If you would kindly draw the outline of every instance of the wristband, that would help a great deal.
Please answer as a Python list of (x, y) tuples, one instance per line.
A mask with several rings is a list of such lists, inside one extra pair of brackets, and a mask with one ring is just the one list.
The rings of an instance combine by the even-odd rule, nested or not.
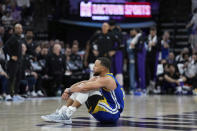
[(71, 89), (69, 88), (67, 89), (69, 94), (71, 93)]

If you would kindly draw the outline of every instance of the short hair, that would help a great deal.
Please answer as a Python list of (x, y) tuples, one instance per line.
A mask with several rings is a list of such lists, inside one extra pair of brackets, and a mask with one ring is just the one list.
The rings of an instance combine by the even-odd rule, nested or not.
[(107, 23), (111, 26), (115, 26), (116, 24), (114, 20), (111, 20)]
[(154, 26), (149, 29), (152, 31), (157, 31), (157, 28)]
[(100, 64), (110, 70), (111, 66), (111, 61), (106, 57), (100, 57), (96, 59), (98, 60), (102, 63)]
[(34, 32), (33, 28), (30, 28), (30, 27), (26, 29), (25, 33), (30, 32), (34, 33)]
[(141, 29), (139, 28), (133, 28), (130, 30), (134, 30), (138, 33), (140, 33)]
[(168, 67), (169, 69), (172, 65), (175, 69), (176, 65), (172, 63), (171, 63), (169, 65), (168, 63)]

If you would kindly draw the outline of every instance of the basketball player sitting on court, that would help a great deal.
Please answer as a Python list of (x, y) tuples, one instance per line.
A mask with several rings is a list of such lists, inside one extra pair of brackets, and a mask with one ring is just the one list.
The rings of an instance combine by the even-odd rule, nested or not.
[(72, 123), (71, 119), (70, 119), (73, 114), (82, 104), (86, 103), (87, 109), (88, 107), (88, 112), (97, 120), (103, 123), (114, 122), (115, 122), (119, 119), (120, 115), (120, 114), (123, 110), (124, 106), (124, 90), (119, 84), (117, 80), (113, 75), (109, 73), (110, 69), (110, 60), (104, 57), (100, 57), (95, 61), (94, 72), (94, 76), (96, 76), (91, 79), (86, 81), (79, 82), (73, 85), (65, 90), (62, 96), (63, 99), (67, 101), (65, 107), (65, 105), (61, 107), (61, 109), (49, 115), (43, 116), (41, 116), (41, 118), (47, 121), (52, 121), (56, 122), (67, 123), (67, 124)]

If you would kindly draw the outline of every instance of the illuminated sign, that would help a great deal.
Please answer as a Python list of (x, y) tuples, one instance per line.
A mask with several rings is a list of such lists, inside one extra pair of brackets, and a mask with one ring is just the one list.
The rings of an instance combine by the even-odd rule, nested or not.
[(124, 5), (110, 4), (92, 4), (92, 14), (95, 15), (124, 15)]
[[(146, 2), (133, 2), (119, 3), (113, 4), (115, 3), (98, 3), (86, 2), (82, 1), (80, 4), (80, 15), (81, 17), (85, 17), (102, 16), (117, 16), (132, 17), (136, 17), (140, 18), (147, 17), (151, 17), (151, 7), (150, 3)], [(101, 18), (103, 17), (99, 17)]]
[(85, 3), (86, 2), (81, 2), (80, 5), (80, 16), (83, 17), (91, 17), (92, 15), (91, 9), (92, 7), (92, 3), (91, 2)]
[(144, 2), (128, 2), (130, 3), (126, 3), (125, 6), (125, 11), (124, 13), (125, 17), (151, 17), (151, 8), (150, 3)]

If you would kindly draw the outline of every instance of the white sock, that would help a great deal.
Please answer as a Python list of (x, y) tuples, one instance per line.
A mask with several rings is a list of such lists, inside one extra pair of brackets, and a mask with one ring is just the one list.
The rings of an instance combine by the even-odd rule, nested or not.
[(61, 107), (58, 112), (59, 112), (60, 115), (63, 111), (67, 112), (66, 111), (68, 107), (64, 105), (64, 106)]
[(76, 107), (70, 106), (69, 106), (66, 111), (66, 115), (70, 118), (77, 109)]
[(177, 87), (177, 92), (182, 92), (182, 87), (180, 86)]

